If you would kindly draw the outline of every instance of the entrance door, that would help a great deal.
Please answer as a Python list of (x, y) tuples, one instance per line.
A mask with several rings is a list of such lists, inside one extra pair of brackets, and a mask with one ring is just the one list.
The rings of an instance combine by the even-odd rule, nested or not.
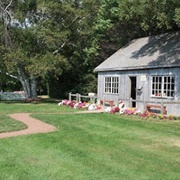
[[(133, 99), (131, 100), (136, 100), (136, 77), (130, 77), (131, 84), (131, 88), (130, 97)], [(136, 102), (132, 102), (132, 107), (136, 107)]]

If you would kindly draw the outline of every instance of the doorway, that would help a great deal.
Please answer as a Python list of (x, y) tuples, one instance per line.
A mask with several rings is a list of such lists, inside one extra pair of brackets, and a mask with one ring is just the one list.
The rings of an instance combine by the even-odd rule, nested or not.
[[(130, 93), (130, 98), (131, 96), (132, 100), (136, 100), (136, 77), (130, 77), (130, 82), (131, 86), (130, 84), (131, 88)], [(132, 107), (136, 107), (136, 102), (132, 102)]]

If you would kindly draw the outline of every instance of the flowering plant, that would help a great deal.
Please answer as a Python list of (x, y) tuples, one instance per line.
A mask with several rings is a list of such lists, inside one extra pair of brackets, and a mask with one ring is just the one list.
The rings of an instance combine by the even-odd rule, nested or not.
[(150, 117), (159, 119), (164, 120), (162, 119), (171, 120), (175, 120), (176, 118), (174, 116), (170, 115), (165, 115), (161, 114), (151, 113), (147, 111), (146, 111), (142, 113), (141, 112), (140, 117), (143, 117), (150, 118)]
[(115, 107), (111, 109), (110, 112), (112, 114), (116, 114), (114, 113), (119, 112), (120, 108), (119, 107)]
[(58, 104), (59, 106), (64, 105), (71, 107), (76, 109), (76, 108), (80, 109), (81, 108), (86, 108), (88, 110), (92, 110), (101, 109), (101, 107), (95, 104), (93, 104), (85, 102), (77, 102), (73, 100), (72, 101), (68, 100), (64, 99), (66, 100), (63, 100), (59, 103)]
[(134, 108), (128, 108), (124, 110), (124, 114), (129, 115), (135, 114), (139, 114), (140, 112), (138, 109)]

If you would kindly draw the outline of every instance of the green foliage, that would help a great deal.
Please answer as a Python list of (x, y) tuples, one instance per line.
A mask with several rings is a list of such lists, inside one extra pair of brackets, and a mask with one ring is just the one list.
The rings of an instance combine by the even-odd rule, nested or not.
[(171, 1), (163, 0), (151, 0), (153, 1), (145, 0), (112, 0), (114, 1), (107, 0), (103, 0), (100, 6), (94, 26), (94, 36), (97, 42), (94, 46), (97, 50), (99, 54), (96, 58), (96, 62), (93, 64), (99, 63), (103, 61), (120, 48), (126, 44), (133, 39), (134, 39), (146, 36), (159, 34), (179, 30), (179, 15), (180, 1), (176, 0), (169, 0)]
[(177, 24), (179, 28), (180, 26), (180, 8), (176, 8), (175, 13), (175, 21)]
[[(50, 94), (60, 94), (64, 95), (68, 92), (73, 91), (79, 92), (96, 91), (96, 80), (93, 74), (93, 69), (108, 57), (131, 40), (136, 38), (163, 33), (171, 31), (179, 30), (180, 26), (180, 1), (178, 0), (97, 0), (69, 0), (65, 1), (43, 0), (26, 0), (24, 1), (18, 0), (13, 2), (6, 10), (0, 21), (0, 33), (2, 41), (0, 51), (1, 55), (0, 64), (1, 71), (7, 71), (13, 75), (18, 75), (17, 69), (21, 67), (28, 78), (35, 76), (37, 80), (50, 85), (53, 90)], [(6, 8), (10, 1), (1, 1), (0, 5), (2, 10)], [(9, 13), (11, 16), (4, 16)], [(62, 92), (53, 93), (59, 90)], [(7, 50), (2, 45), (6, 45)]]
[(7, 92), (11, 92), (15, 91), (22, 90), (22, 88), (20, 82), (18, 80), (10, 78), (9, 76), (5, 75), (2, 73), (0, 75), (1, 79), (0, 77), (0, 91)]

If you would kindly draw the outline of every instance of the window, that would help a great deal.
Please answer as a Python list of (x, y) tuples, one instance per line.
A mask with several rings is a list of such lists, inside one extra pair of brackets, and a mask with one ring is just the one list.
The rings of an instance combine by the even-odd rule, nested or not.
[(171, 76), (153, 76), (152, 79), (152, 96), (159, 97), (174, 97), (175, 83), (175, 78)]
[(119, 77), (105, 77), (105, 93), (109, 93), (116, 94), (118, 93), (119, 81)]

